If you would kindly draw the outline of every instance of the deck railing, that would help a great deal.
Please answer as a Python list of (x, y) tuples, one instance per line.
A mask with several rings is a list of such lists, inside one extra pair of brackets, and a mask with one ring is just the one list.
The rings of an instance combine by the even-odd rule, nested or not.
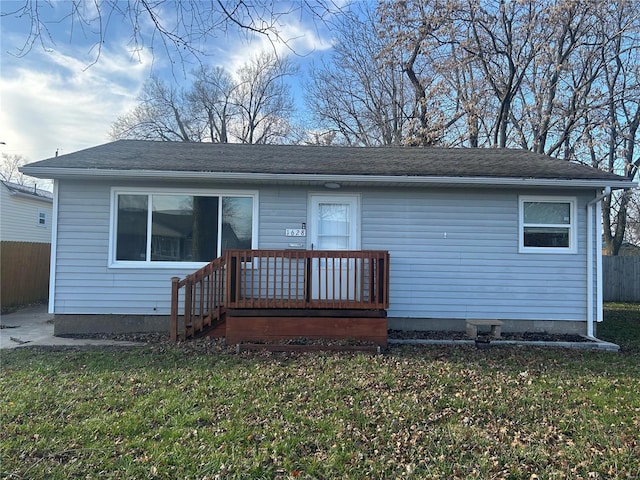
[[(200, 269), (181, 280), (177, 277), (172, 277), (172, 288), (170, 330), (171, 339), (175, 341), (179, 338), (188, 338), (221, 321), (225, 303), (225, 257), (219, 257)], [(183, 305), (183, 320), (180, 325), (179, 304)], [(180, 291), (184, 287), (184, 298), (180, 303)]]
[[(182, 280), (176, 278), (172, 279), (171, 336), (177, 340), (181, 329), (185, 338), (189, 337), (220, 320), (225, 309), (387, 309), (389, 304), (389, 254), (385, 251), (317, 251), (295, 250), (227, 250), (224, 255)], [(182, 328), (178, 326), (180, 291), (184, 287), (184, 311)]]

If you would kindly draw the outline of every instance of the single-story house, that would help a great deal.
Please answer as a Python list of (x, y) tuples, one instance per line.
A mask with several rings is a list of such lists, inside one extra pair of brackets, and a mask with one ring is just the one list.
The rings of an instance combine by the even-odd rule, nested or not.
[(3, 310), (31, 303), (46, 301), (48, 293), (49, 267), (53, 202), (53, 193), (35, 186), (23, 185), (7, 181), (0, 181), (0, 304)]
[(594, 335), (595, 322), (602, 321), (601, 244), (600, 201), (609, 190), (635, 187), (629, 179), (578, 164), (516, 149), (374, 148), (188, 143), (122, 140), (26, 165), (21, 170), (31, 176), (54, 179), (54, 204), (50, 310), (55, 316), (55, 333), (167, 330), (171, 308), (171, 277), (185, 277), (228, 249), (283, 251), (384, 251), (389, 253), (387, 327), (417, 330), (464, 329), (466, 319), (497, 319), (504, 322), (503, 331), (540, 331)]

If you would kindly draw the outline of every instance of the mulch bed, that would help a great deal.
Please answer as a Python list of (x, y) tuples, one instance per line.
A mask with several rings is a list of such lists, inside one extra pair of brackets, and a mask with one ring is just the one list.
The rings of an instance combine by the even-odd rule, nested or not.
[[(466, 333), (461, 331), (417, 331), (389, 330), (388, 335), (388, 339), (409, 340), (413, 339), (434, 340), (470, 340)], [(514, 332), (503, 332), (499, 340), (525, 341), (567, 342), (584, 342), (588, 340), (580, 335), (562, 334), (550, 334), (542, 332), (524, 332), (520, 333)], [(480, 339), (485, 335), (479, 334)]]
[[(232, 354), (258, 352), (283, 352), (290, 354), (297, 352), (320, 351), (339, 351), (344, 352), (355, 351), (379, 351), (375, 345), (370, 342), (361, 342), (350, 340), (341, 340), (298, 338), (274, 342), (255, 342), (236, 345), (227, 345), (224, 338), (216, 338), (204, 337), (180, 342), (176, 344), (182, 351), (196, 353), (227, 353)], [(160, 333), (123, 333), (115, 334), (67, 335), (68, 337), (79, 338), (105, 339), (143, 343), (161, 351), (176, 345), (170, 338), (168, 334)], [(470, 340), (466, 333), (458, 331), (411, 331), (389, 330), (388, 335), (389, 340)], [(544, 333), (511, 333), (507, 332), (502, 334), (501, 340), (564, 342), (584, 342), (588, 340), (578, 335), (555, 335)], [(489, 339), (486, 335), (481, 334), (478, 339)]]

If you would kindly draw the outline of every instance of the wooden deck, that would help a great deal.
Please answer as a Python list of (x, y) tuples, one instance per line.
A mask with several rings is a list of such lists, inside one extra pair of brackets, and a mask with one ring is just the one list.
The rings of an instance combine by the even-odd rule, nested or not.
[(238, 343), (246, 341), (276, 341), (299, 337), (341, 339), (370, 341), (382, 346), (387, 345), (387, 329), (386, 312), (389, 302), (389, 253), (384, 251), (310, 251), (288, 250), (231, 250), (184, 279), (172, 278), (171, 336), (173, 340), (184, 339), (207, 334), (224, 335), (229, 343)]

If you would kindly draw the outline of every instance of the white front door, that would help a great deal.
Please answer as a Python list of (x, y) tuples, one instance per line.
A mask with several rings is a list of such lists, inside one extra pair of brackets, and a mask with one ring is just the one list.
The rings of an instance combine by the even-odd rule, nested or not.
[[(312, 194), (310, 198), (309, 239), (309, 246), (312, 250), (333, 251), (359, 250), (360, 246), (359, 231), (359, 195)], [(312, 271), (312, 298), (324, 300), (358, 300), (360, 295), (357, 277), (355, 260), (328, 256), (324, 258), (314, 259)]]

